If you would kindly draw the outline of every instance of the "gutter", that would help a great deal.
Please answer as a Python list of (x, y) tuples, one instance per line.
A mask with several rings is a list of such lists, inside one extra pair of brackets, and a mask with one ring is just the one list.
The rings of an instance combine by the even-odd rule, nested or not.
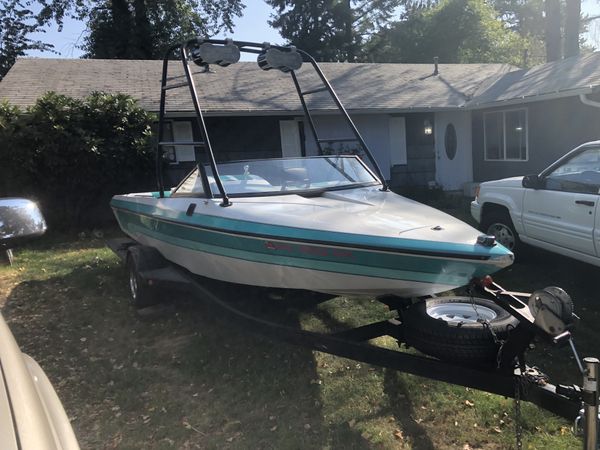
[(600, 108), (600, 102), (592, 100), (588, 98), (587, 99), (587, 94), (580, 94), (579, 97), (580, 101), (584, 104), (588, 106), (593, 107)]
[[(452, 111), (465, 111), (464, 105), (456, 105), (458, 106), (442, 107), (434, 106), (422, 107), (388, 108), (347, 109), (348, 113), (353, 116), (362, 115), (374, 115), (378, 114), (399, 115), (414, 113), (430, 113)], [(225, 111), (208, 111), (204, 112), (205, 117), (243, 117), (247, 116), (256, 117), (276, 116), (277, 117), (296, 117), (304, 115), (302, 110), (229, 110)], [(184, 117), (195, 117), (195, 113), (191, 111), (172, 111), (165, 115), (166, 119)], [(314, 116), (326, 116), (336, 114), (336, 110), (314, 109)], [(154, 112), (152, 109), (147, 111)]]
[[(561, 90), (548, 93), (542, 93), (503, 100), (488, 102), (480, 102), (482, 103), (473, 102), (467, 103), (466, 108), (468, 110), (476, 110), (507, 106), (540, 101), (551, 100), (575, 96), (579, 95), (581, 97), (594, 92), (598, 85), (588, 85), (590, 86)], [(586, 97), (586, 101), (590, 101)]]

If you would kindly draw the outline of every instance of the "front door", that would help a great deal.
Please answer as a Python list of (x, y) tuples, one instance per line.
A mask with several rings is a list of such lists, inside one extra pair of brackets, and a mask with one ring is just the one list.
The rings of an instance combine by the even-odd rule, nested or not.
[(589, 255), (596, 255), (597, 251), (594, 242), (594, 233), (597, 205), (599, 200), (600, 180), (600, 147), (596, 148), (592, 147), (576, 154), (543, 176), (541, 189), (526, 189), (524, 194), (523, 213), (523, 224), (526, 236), (544, 242)]
[(435, 114), (435, 127), (436, 175), (436, 182), (445, 190), (462, 190), (465, 183), (473, 181), (472, 166), (471, 123), (471, 112), (457, 111), (459, 112), (441, 112)]

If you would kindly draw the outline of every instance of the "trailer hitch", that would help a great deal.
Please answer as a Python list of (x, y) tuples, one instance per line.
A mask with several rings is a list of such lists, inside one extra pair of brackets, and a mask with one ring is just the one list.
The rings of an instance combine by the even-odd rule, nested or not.
[[(598, 387), (600, 361), (595, 358), (583, 358), (583, 364), (576, 349), (572, 336), (578, 317), (573, 311), (573, 304), (569, 295), (559, 287), (549, 287), (529, 293), (506, 291), (488, 276), (482, 279), (473, 280), (468, 289), (476, 289), (484, 293), (519, 320), (519, 324), (509, 339), (503, 346), (502, 364), (507, 365), (515, 363), (515, 356), (519, 361), (519, 365), (524, 366), (523, 355), (526, 341), (538, 335), (555, 345), (561, 346), (568, 344), (580, 371), (583, 376), (583, 387), (560, 385), (556, 386), (555, 393), (576, 402), (581, 401), (582, 407), (574, 423), (573, 433), (583, 435), (583, 450), (597, 450), (600, 439), (600, 421)], [(528, 369), (521, 372), (523, 377), (528, 377)]]

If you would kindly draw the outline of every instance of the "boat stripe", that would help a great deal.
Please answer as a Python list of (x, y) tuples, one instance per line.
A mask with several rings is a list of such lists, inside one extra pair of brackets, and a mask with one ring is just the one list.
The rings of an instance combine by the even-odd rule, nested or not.
[(460, 285), (465, 284), (473, 276), (480, 276), (489, 273), (491, 268), (485, 262), (474, 267), (472, 262), (451, 261), (398, 254), (382, 254), (365, 251), (338, 250), (334, 247), (317, 247), (303, 244), (285, 243), (279, 246), (271, 241), (238, 235), (231, 236), (218, 231), (206, 230), (198, 227), (166, 221), (160, 218), (152, 217), (117, 209), (118, 218), (124, 230), (133, 233), (143, 233), (151, 237), (179, 246), (247, 260), (327, 271), (396, 279), (409, 279), (415, 281)]
[[(188, 225), (216, 231), (224, 231), (240, 235), (257, 237), (267, 239), (282, 238), (286, 240), (311, 244), (330, 245), (368, 250), (430, 256), (445, 258), (486, 261), (492, 258), (505, 255), (505, 251), (494, 247), (489, 248), (478, 245), (461, 244), (388, 237), (384, 237), (298, 228), (286, 226), (262, 224), (244, 220), (224, 218), (202, 214), (195, 214), (191, 217), (187, 216), (182, 212), (172, 211), (140, 203), (113, 199), (110, 206), (151, 217), (184, 225)], [(442, 247), (443, 251), (435, 250)]]
[[(270, 256), (250, 252), (238, 251), (222, 247), (192, 242), (172, 236), (154, 233), (147, 229), (133, 225), (130, 230), (140, 232), (150, 237), (170, 244), (189, 249), (242, 260), (277, 265), (353, 275), (367, 276), (375, 278), (392, 279), (403, 281), (414, 281), (441, 284), (439, 275), (426, 274), (389, 269), (377, 268), (369, 268), (362, 266), (341, 263), (329, 262), (325, 264), (315, 264), (316, 260), (310, 260), (301, 258)], [(462, 278), (447, 279), (443, 277), (443, 284), (458, 285), (464, 283)]]

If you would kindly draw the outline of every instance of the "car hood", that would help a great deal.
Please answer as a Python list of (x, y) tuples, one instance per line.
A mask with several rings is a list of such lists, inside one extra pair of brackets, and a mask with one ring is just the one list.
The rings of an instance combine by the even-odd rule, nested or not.
[(523, 176), (519, 176), (517, 177), (513, 177), (507, 178), (491, 181), (484, 182), (480, 184), (480, 189), (484, 189), (487, 187), (507, 187), (512, 188), (510, 187), (518, 188), (522, 187)]

